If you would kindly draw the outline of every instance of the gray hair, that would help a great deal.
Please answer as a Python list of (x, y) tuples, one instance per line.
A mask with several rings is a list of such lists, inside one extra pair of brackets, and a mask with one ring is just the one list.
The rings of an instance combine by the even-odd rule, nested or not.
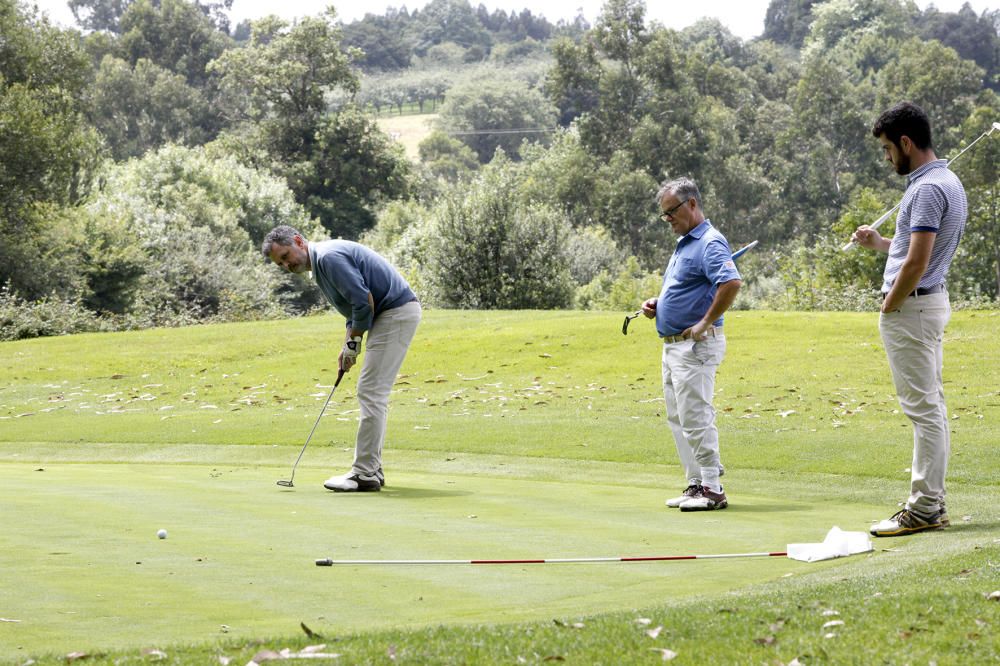
[(662, 205), (663, 199), (672, 194), (682, 201), (694, 199), (700, 209), (702, 206), (702, 202), (700, 192), (697, 185), (692, 179), (685, 177), (682, 177), (667, 181), (661, 184), (656, 196), (657, 205)]
[(262, 244), (261, 251), (265, 259), (269, 261), (272, 248), (275, 244), (287, 247), (293, 245), (295, 236), (301, 236), (300, 232), (296, 229), (287, 225), (281, 225), (272, 229), (265, 237)]

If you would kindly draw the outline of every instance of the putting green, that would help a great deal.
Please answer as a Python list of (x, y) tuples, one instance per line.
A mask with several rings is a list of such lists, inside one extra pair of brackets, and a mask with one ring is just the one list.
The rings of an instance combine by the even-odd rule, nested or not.
[[(732, 507), (721, 512), (687, 513), (666, 509), (662, 501), (679, 487), (677, 468), (557, 460), (410, 452), (391, 455), (387, 464), (388, 486), (378, 494), (334, 494), (321, 489), (323, 478), (346, 464), (344, 451), (312, 450), (298, 472), (295, 489), (281, 489), (274, 481), (286, 477), (298, 448), (244, 446), (178, 450), (149, 448), (138, 458), (124, 447), (87, 447), (86, 455), (101, 462), (75, 463), (73, 449), (31, 450), (0, 462), (0, 505), (4, 506), (4, 548), (0, 550), (0, 566), (7, 582), (0, 588), (0, 617), (18, 622), (0, 622), (0, 660), (21, 659), (40, 652), (145, 647), (237, 636), (254, 637), (294, 633), (301, 621), (328, 637), (354, 631), (465, 622), (486, 623), (585, 615), (666, 603), (838, 565), (838, 561), (809, 565), (778, 557), (680, 562), (464, 566), (379, 566), (315, 567), (314, 559), (432, 559), (545, 558), (730, 553), (784, 550), (788, 542), (820, 541), (832, 525), (858, 530), (885, 509), (855, 502), (821, 503), (802, 489), (784, 484), (782, 496), (743, 493), (741, 487), (760, 489), (768, 483), (733, 470), (726, 476)], [(177, 462), (188, 458), (219, 461), (214, 465)], [(157, 539), (159, 528), (168, 530), (168, 539)]]

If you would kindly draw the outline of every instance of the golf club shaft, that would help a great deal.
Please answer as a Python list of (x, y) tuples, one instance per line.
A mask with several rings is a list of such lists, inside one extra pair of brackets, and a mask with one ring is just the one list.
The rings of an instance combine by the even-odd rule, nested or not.
[(324, 404), (322, 409), (313, 426), (293, 466), (291, 477), (289, 480), (289, 485), (292, 485), (297, 467), (306, 449), (309, 444), (314, 433), (344, 374), (344, 369), (338, 371), (337, 378)]
[[(994, 122), (989, 130), (987, 130), (965, 148), (947, 162), (945, 166), (949, 166), (982, 139), (990, 135), (996, 130), (1000, 129), (1000, 122)], [(868, 226), (869, 229), (876, 230), (896, 212), (902, 202), (898, 203), (874, 222)], [(842, 251), (848, 251), (855, 245), (854, 241), (850, 240), (843, 246)]]
[(395, 566), (418, 565), (493, 565), (516, 564), (566, 564), (589, 563), (644, 562), (710, 559), (723, 559), (761, 557), (786, 557), (788, 552), (759, 552), (755, 553), (684, 555), (660, 556), (555, 558), (537, 559), (499, 559), (467, 560), (434, 560), (430, 559), (420, 560), (344, 560), (322, 559), (315, 560), (316, 566), (341, 566), (382, 565)]

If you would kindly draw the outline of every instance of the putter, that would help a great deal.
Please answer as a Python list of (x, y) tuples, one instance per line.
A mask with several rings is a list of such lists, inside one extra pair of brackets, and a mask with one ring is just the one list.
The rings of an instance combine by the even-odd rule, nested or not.
[[(631, 315), (626, 315), (622, 328), (622, 334), (627, 335), (629, 323), (642, 314), (641, 308)], [(759, 243), (756, 239), (733, 253), (732, 258), (735, 260), (754, 247)]]
[[(984, 138), (988, 137), (995, 131), (1000, 130), (1000, 122), (993, 122), (989, 130), (987, 130), (965, 148), (947, 162), (945, 166), (949, 166), (963, 154)], [(901, 201), (881, 216), (874, 222), (867, 227), (875, 231), (895, 213), (901, 204)], [(842, 247), (842, 251), (849, 251), (855, 244), (854, 240), (850, 240)]]
[(332, 397), (344, 374), (344, 369), (339, 370), (337, 378), (315, 423), (293, 466), (291, 477), (289, 480), (279, 480), (276, 482), (278, 486), (287, 487), (289, 488), (294, 487), (294, 476), (298, 465), (328, 405)]

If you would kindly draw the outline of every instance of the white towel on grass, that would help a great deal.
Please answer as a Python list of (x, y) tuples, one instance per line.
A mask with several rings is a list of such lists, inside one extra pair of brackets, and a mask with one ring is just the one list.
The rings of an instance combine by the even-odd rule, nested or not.
[(868, 533), (862, 532), (846, 532), (835, 526), (830, 529), (822, 543), (810, 543), (788, 544), (786, 549), (788, 558), (806, 562), (814, 562), (866, 552), (873, 551), (873, 546)]

